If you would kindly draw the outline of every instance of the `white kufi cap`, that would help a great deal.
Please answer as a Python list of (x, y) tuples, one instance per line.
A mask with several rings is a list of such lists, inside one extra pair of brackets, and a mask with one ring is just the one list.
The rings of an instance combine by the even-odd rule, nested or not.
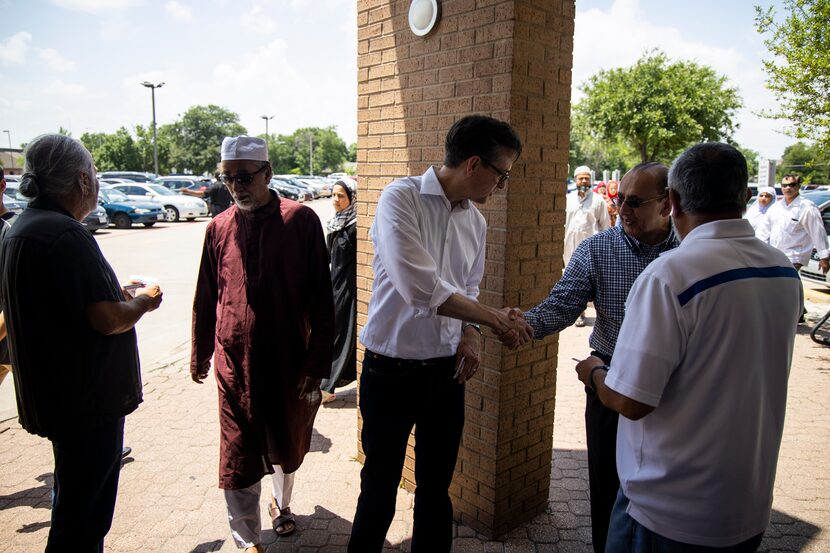
[(246, 136), (240, 136), (236, 137), (224, 137), (221, 147), (221, 161), (235, 161), (239, 160), (268, 161), (268, 152), (266, 142), (262, 139), (256, 137)]
[(591, 173), (591, 169), (587, 166), (578, 166), (574, 171), (574, 177), (575, 177), (580, 174), (589, 174)]

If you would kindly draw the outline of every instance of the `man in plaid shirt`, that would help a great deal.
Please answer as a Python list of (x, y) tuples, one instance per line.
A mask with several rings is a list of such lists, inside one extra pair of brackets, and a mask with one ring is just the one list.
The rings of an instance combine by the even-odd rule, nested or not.
[[(610, 363), (624, 315), (627, 295), (635, 280), (646, 267), (662, 253), (679, 245), (669, 218), (671, 208), (667, 196), (668, 168), (660, 163), (649, 162), (635, 166), (623, 178), (615, 201), (622, 224), (585, 239), (576, 249), (561, 278), (544, 301), (524, 314), (537, 339), (559, 332), (574, 323), (590, 302), (594, 302), (597, 317), (589, 342), (593, 354)], [(619, 486), (615, 457), (618, 414), (605, 407), (591, 391), (586, 389), (587, 396), (585, 416), (588, 454), (593, 545), (596, 552), (604, 552), (610, 516)]]

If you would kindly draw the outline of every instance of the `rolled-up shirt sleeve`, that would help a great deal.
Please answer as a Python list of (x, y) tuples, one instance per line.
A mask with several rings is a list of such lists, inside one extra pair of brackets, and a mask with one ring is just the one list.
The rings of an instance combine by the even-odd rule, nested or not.
[(412, 306), (416, 311), (415, 318), (436, 318), (438, 308), (454, 293), (462, 293), (467, 295), (467, 291), (461, 291), (448, 282), (440, 278), (435, 261), (422, 244), (418, 220), (417, 207), (408, 190), (392, 186), (387, 188), (381, 195), (375, 214), (374, 231), (375, 253), (387, 274), (391, 283), (407, 305)]

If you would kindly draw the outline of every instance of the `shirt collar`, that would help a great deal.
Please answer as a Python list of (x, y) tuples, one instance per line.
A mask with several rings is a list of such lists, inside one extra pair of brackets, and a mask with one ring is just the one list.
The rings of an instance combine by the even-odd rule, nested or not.
[(670, 231), (664, 240), (654, 245), (646, 244), (629, 235), (623, 230), (622, 226), (617, 227), (622, 238), (634, 253), (641, 254), (649, 250), (654, 251), (654, 250), (661, 251), (673, 248), (678, 242), (674, 227), (673, 222), (670, 222)]
[(755, 236), (754, 230), (748, 220), (742, 219), (728, 219), (709, 222), (701, 225), (692, 230), (682, 241), (681, 246), (691, 241), (709, 239), (732, 238), (742, 238)]
[[(450, 201), (448, 200), (435, 171), (434, 167), (430, 166), (422, 176), (421, 179), (420, 194), (438, 196), (442, 198), (448, 208), (452, 208)], [(464, 199), (458, 205), (463, 209), (469, 209), (469, 199)]]

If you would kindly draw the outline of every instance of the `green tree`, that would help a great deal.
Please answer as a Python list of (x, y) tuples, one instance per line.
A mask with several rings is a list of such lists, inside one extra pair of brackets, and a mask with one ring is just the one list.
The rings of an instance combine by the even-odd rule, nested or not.
[(619, 137), (613, 140), (606, 140), (597, 135), (586, 122), (585, 118), (573, 113), (570, 137), (569, 164), (572, 169), (582, 165), (588, 165), (600, 176), (603, 170), (612, 171), (618, 169), (623, 173), (639, 162), (639, 155), (634, 151)]
[(815, 141), (826, 151), (830, 149), (830, 23), (830, 0), (783, 0), (785, 16), (777, 21), (774, 7), (764, 8), (756, 6), (756, 30), (766, 36), (765, 44), (773, 58), (764, 61), (767, 78), (767, 86), (775, 95), (779, 103), (778, 111), (761, 113), (768, 117), (792, 121), (795, 125), (787, 130), (788, 134), (800, 139)]
[(163, 126), (165, 135), (172, 139), (170, 164), (179, 172), (190, 172), (194, 174), (213, 174), (220, 157), (221, 143), (224, 137), (247, 134), (246, 130), (239, 122), (239, 115), (229, 110), (212, 104), (205, 106), (192, 106), (170, 127)]
[(816, 183), (823, 184), (830, 183), (830, 155), (818, 145), (809, 145), (801, 142), (786, 147), (781, 161), (776, 170), (776, 175), (779, 182), (785, 174), (797, 174), (802, 176), (805, 183)]
[(356, 142), (349, 145), (348, 148), (347, 161), (354, 163), (357, 161), (357, 144)]
[(586, 96), (574, 107), (577, 115), (585, 118), (585, 122), (596, 136), (609, 143), (619, 140), (638, 153), (640, 161), (669, 161), (688, 146), (701, 141), (728, 140), (737, 126), (733, 119), (735, 113), (742, 105), (737, 89), (726, 87), (726, 78), (718, 75), (709, 67), (686, 61), (671, 62), (662, 51), (653, 51), (645, 54), (632, 67), (602, 70), (580, 87)]
[(759, 163), (760, 153), (740, 145), (736, 142), (732, 142), (732, 146), (739, 150), (744, 156), (747, 162), (748, 176), (750, 182), (756, 181), (758, 176)]
[(139, 153), (134, 140), (130, 133), (125, 127), (121, 127), (114, 134), (98, 133), (84, 133), (80, 139), (83, 144), (91, 153), (99, 171), (121, 170), (138, 171), (142, 170)]
[[(142, 167), (142, 171), (151, 172), (154, 170), (153, 148), (153, 139), (152, 126), (145, 127), (141, 125), (136, 125), (134, 131), (136, 138), (136, 148), (139, 160)], [(172, 147), (171, 136), (170, 132), (160, 133), (157, 128), (157, 143), (159, 167), (159, 173), (163, 175), (171, 172), (171, 151)]]
[[(308, 174), (310, 158), (313, 162), (313, 172), (316, 176), (326, 170), (330, 172), (340, 171), (348, 153), (348, 149), (344, 141), (337, 135), (334, 125), (325, 128), (311, 127), (297, 129), (288, 139), (288, 145), (293, 146), (294, 166), (291, 171), (300, 174)], [(313, 146), (313, 156), (311, 156), (309, 150)]]

